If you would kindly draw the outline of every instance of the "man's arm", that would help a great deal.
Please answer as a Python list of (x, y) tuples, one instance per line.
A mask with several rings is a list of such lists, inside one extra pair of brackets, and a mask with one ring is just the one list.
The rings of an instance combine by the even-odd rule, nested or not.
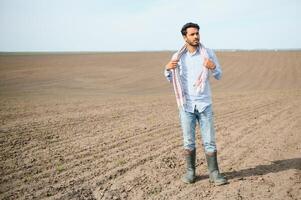
[(214, 51), (210, 49), (210, 51), (208, 48), (208, 52), (210, 55), (209, 54), (210, 59), (206, 59), (205, 61), (205, 65), (207, 68), (211, 70), (212, 74), (213, 75), (215, 79), (220, 80), (222, 76), (222, 70), (217, 58), (217, 57)]
[(164, 71), (164, 75), (169, 82), (173, 81), (172, 80), (172, 74), (171, 70), (167, 70), (165, 67)]
[(175, 55), (173, 55), (172, 60), (167, 63), (164, 70), (164, 74), (167, 80), (170, 82), (172, 81), (172, 74), (171, 70), (176, 68), (178, 64), (179, 60), (176, 60), (174, 59)]

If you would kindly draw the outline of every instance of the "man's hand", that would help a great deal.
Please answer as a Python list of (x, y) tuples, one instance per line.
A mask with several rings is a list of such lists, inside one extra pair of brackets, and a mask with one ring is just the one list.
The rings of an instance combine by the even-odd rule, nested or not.
[(215, 63), (211, 60), (207, 58), (204, 59), (204, 64), (203, 65), (207, 68), (211, 70), (214, 70), (216, 67)]
[(177, 67), (179, 60), (171, 60), (166, 66), (166, 70), (176, 69), (175, 68)]

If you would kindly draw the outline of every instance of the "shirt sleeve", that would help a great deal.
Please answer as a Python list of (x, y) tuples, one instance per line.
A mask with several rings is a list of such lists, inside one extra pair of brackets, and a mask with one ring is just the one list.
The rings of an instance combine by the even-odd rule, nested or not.
[(164, 75), (169, 82), (173, 81), (172, 80), (172, 74), (171, 70), (168, 70), (164, 69)]
[[(171, 83), (172, 81), (172, 71), (171, 70), (167, 70), (165, 65), (164, 70), (164, 75), (169, 82)], [(176, 53), (174, 53), (172, 57), (172, 59), (174, 59), (176, 55)]]
[(211, 70), (212, 74), (215, 79), (220, 80), (222, 76), (222, 70), (217, 57), (214, 51), (212, 50), (210, 50), (210, 54), (211, 54), (210, 56), (213, 62), (215, 63), (216, 67), (214, 70)]

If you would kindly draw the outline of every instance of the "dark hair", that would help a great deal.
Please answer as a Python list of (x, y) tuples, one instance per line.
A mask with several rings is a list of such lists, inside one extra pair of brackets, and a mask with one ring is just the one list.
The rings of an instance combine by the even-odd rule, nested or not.
[(181, 30), (181, 33), (184, 37), (187, 33), (187, 28), (195, 28), (199, 30), (199, 25), (191, 22), (187, 23), (183, 26)]

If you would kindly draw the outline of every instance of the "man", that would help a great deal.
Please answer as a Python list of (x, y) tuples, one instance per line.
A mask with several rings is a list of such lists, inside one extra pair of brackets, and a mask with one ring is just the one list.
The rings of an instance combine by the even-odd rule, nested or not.
[(186, 183), (193, 183), (196, 177), (195, 174), (196, 152), (195, 141), (195, 129), (197, 121), (200, 124), (203, 144), (205, 151), (210, 181), (217, 185), (222, 185), (227, 183), (227, 179), (220, 174), (217, 161), (217, 155), (215, 139), (215, 133), (213, 121), (212, 102), (209, 78), (210, 73), (217, 80), (221, 79), (222, 71), (214, 51), (206, 48), (200, 43), (199, 26), (193, 23), (187, 23), (182, 27), (181, 31), (185, 44), (181, 50), (174, 54), (171, 61), (166, 65), (164, 73), (169, 82), (173, 83), (179, 109), (179, 113), (180, 121), (183, 133), (184, 153), (187, 167), (187, 171), (182, 180)]

